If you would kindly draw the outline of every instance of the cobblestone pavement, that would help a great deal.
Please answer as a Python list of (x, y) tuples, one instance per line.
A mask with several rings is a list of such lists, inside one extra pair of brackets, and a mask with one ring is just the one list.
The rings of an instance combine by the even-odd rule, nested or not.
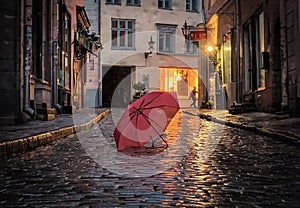
[[(112, 135), (113, 127), (113, 113), (88, 132), (71, 136), (25, 154), (18, 154), (7, 160), (0, 161), (0, 207), (299, 207), (300, 199), (300, 152), (298, 146), (288, 144), (249, 132), (200, 119), (195, 111), (187, 109), (178, 114), (165, 133), (171, 149), (152, 155), (151, 148), (144, 154), (133, 152), (125, 154), (120, 153), (116, 155), (112, 147), (114, 146)], [(134, 175), (133, 169), (138, 169), (132, 161), (127, 164), (122, 160), (129, 157), (148, 162), (143, 172), (145, 176)], [(95, 144), (93, 151), (89, 144)], [(112, 155), (111, 159), (106, 155)], [(157, 159), (160, 154), (162, 158)]]
[(75, 125), (81, 125), (86, 123), (93, 119), (98, 115), (104, 112), (107, 109), (98, 108), (100, 109), (94, 108), (88, 108), (81, 111), (79, 111), (71, 115), (69, 114), (62, 114), (56, 115), (56, 119), (51, 121), (33, 120), (26, 123), (21, 123), (17, 125), (4, 126), (0, 126), (0, 142), (10, 141), (11, 140), (15, 140), (21, 137), (22, 138), (40, 134), (49, 132), (55, 130), (59, 130), (59, 129)]

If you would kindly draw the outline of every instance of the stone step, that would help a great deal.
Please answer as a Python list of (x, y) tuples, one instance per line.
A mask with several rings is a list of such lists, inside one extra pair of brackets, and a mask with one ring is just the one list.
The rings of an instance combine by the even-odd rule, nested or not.
[(39, 108), (37, 109), (36, 110), (36, 116), (38, 120), (42, 120), (47, 121), (54, 120), (56, 116), (55, 117), (56, 111), (54, 108)]
[(252, 103), (242, 103), (240, 104), (236, 104), (228, 109), (228, 112), (231, 114), (238, 114), (243, 113), (252, 112), (256, 111), (256, 106)]
[(53, 108), (37, 108), (36, 111), (37, 114), (56, 114), (56, 110)]
[(54, 120), (56, 116), (54, 115), (56, 114), (37, 114), (37, 118), (38, 120), (49, 121)]

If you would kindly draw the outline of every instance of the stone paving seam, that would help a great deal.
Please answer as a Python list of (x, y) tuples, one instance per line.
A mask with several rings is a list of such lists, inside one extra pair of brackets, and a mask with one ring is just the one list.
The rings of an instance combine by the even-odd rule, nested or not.
[(223, 120), (208, 114), (199, 113), (199, 117), (202, 118), (206, 119), (208, 121), (214, 122), (220, 124), (222, 124), (228, 126), (242, 129), (254, 132), (266, 136), (273, 138), (279, 139), (282, 141), (292, 143), (298, 145), (300, 145), (300, 140), (294, 137), (285, 135), (281, 133), (270, 130), (260, 128), (253, 125), (247, 125), (230, 121)]
[(25, 137), (26, 138), (21, 138), (11, 141), (0, 142), (0, 159), (7, 159), (7, 157), (13, 154), (19, 153), (23, 153), (31, 151), (37, 148), (66, 137), (75, 133), (78, 133), (82, 131), (87, 131), (93, 127), (93, 126), (110, 113), (110, 109), (107, 109), (96, 117), (85, 123), (80, 125), (73, 125), (68, 127), (64, 127), (60, 129), (47, 132), (48, 133), (42, 133), (37, 135)]

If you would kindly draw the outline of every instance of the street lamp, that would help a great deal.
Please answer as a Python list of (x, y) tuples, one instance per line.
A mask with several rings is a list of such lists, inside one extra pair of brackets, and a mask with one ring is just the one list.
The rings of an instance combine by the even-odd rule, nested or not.
[(150, 54), (152, 54), (153, 50), (154, 50), (154, 46), (155, 42), (153, 40), (151, 35), (150, 40), (148, 43), (149, 49), (148, 47), (149, 52), (144, 52), (145, 59), (147, 59)]
[(207, 48), (208, 52), (212, 52), (214, 50), (213, 46), (209, 45)]
[(191, 34), (191, 28), (192, 30), (193, 26), (188, 25), (186, 21), (185, 19), (185, 21), (182, 28), (181, 28), (183, 35), (184, 36), (186, 40), (190, 40)]
[(210, 45), (207, 48), (208, 53), (208, 57), (213, 65), (216, 66), (220, 63), (219, 54), (219, 49), (218, 47), (214, 47)]

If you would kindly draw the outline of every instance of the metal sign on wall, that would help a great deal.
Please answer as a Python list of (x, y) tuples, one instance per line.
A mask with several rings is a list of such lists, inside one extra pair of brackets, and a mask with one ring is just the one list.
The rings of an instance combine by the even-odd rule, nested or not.
[(203, 40), (207, 40), (207, 35), (206, 31), (190, 31), (190, 34), (191, 40), (198, 41)]

